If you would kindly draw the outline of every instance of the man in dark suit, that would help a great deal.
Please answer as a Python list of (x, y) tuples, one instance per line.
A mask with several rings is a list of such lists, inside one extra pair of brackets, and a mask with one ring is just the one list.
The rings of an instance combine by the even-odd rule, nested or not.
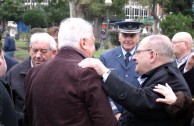
[(103, 65), (99, 60), (90, 58), (91, 59), (83, 60), (79, 65), (83, 67), (91, 67), (95, 69), (98, 73), (98, 74), (102, 76), (105, 83), (103, 87), (108, 95), (113, 99), (125, 107), (127, 111), (122, 114), (118, 122), (123, 126), (176, 126), (175, 120), (172, 120), (165, 110), (165, 104), (159, 103), (156, 102), (156, 99), (161, 97), (161, 95), (153, 91), (154, 87), (159, 84), (165, 85), (166, 82), (172, 87), (173, 91), (177, 92), (178, 91), (182, 91), (186, 96), (191, 97), (190, 91), (188, 86), (185, 80), (180, 72), (174, 63), (172, 58), (173, 54), (173, 49), (172, 44), (170, 40), (167, 36), (161, 35), (152, 35), (143, 39), (137, 48), (133, 57), (132, 58), (136, 63), (135, 71), (142, 75), (138, 79), (141, 85), (139, 88), (137, 88), (131, 85), (126, 81), (121, 79)]
[(51, 61), (34, 68), (30, 70), (26, 77), (25, 84), (25, 122), (25, 126), (91, 126), (116, 126), (117, 123), (116, 120), (112, 114), (111, 108), (106, 95), (102, 88), (102, 81), (100, 76), (93, 70), (89, 68), (83, 69), (78, 66), (78, 63), (82, 60), (87, 57), (92, 57), (95, 50), (95, 38), (94, 38), (92, 25), (80, 18), (68, 18), (62, 22), (60, 26), (58, 39), (59, 51), (55, 58)]
[[(139, 76), (139, 74), (135, 72), (135, 62), (132, 60), (131, 59), (134, 52), (137, 47), (137, 43), (139, 42), (140, 37), (140, 33), (142, 29), (141, 26), (144, 24), (140, 22), (135, 22), (123, 21), (121, 22), (117, 22), (115, 23), (116, 27), (119, 32), (118, 36), (119, 38), (120, 46), (112, 49), (106, 52), (100, 56), (100, 59), (104, 65), (121, 78), (125, 80), (134, 86), (137, 87), (139, 86), (139, 83), (137, 79)], [(117, 103), (112, 101), (112, 99), (110, 99), (110, 102), (112, 107), (113, 113), (118, 120), (119, 117), (121, 112), (122, 113), (124, 110), (124, 108), (120, 105)]]
[(175, 34), (172, 39), (172, 42), (174, 46), (175, 59), (178, 67), (181, 72), (183, 75), (190, 89), (192, 96), (194, 96), (194, 70), (193, 66), (188, 64), (187, 61), (192, 55), (192, 47), (193, 41), (192, 37), (189, 33), (185, 32), (179, 32)]

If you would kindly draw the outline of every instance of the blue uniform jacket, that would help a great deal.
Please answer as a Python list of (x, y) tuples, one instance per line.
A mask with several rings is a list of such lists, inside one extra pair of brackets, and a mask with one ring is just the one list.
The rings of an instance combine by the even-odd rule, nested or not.
[[(125, 65), (124, 58), (121, 47), (120, 46), (103, 53), (100, 57), (100, 59), (104, 65), (117, 75), (119, 77), (123, 79), (133, 85), (133, 86), (138, 87), (139, 85), (138, 78), (139, 76), (140, 75), (135, 72), (136, 63), (132, 60), (130, 60), (128, 66)], [(116, 108), (112, 106), (112, 108), (114, 114), (118, 112), (123, 112), (124, 108), (120, 105), (118, 103), (114, 102), (117, 107), (118, 108)], [(110, 104), (112, 105), (112, 103)]]

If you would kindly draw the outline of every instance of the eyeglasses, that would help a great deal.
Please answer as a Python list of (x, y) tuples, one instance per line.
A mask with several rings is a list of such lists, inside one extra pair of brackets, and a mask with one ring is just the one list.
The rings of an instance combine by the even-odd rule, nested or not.
[(135, 50), (134, 55), (136, 54), (140, 54), (142, 52), (152, 51), (152, 49), (148, 49), (144, 50)]
[(124, 38), (131, 37), (132, 38), (136, 36), (136, 33), (122, 33), (122, 35)]

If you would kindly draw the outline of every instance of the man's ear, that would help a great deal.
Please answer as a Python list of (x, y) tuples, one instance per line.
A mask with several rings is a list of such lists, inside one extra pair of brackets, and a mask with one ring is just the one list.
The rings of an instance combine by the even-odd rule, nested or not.
[(55, 57), (57, 53), (57, 50), (52, 50), (53, 57)]
[(85, 38), (81, 38), (80, 41), (80, 48), (84, 50), (85, 50), (89, 47), (86, 46), (88, 45), (86, 39)]
[(155, 61), (158, 54), (154, 51), (150, 51), (149, 53), (151, 54), (150, 57), (150, 62), (154, 62)]
[(190, 43), (186, 42), (185, 43), (186, 48), (189, 48), (189, 44)]

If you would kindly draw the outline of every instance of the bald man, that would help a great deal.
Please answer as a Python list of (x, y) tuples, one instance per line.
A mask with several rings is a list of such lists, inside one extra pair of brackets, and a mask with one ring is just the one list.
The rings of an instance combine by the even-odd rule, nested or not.
[(172, 42), (174, 46), (174, 50), (175, 58), (177, 65), (179, 69), (183, 75), (191, 91), (192, 96), (194, 96), (194, 70), (193, 65), (194, 64), (186, 62), (189, 61), (187, 60), (193, 58), (194, 53), (192, 53), (192, 49), (193, 39), (191, 35), (189, 33), (185, 32), (179, 32), (175, 34), (172, 39)]

